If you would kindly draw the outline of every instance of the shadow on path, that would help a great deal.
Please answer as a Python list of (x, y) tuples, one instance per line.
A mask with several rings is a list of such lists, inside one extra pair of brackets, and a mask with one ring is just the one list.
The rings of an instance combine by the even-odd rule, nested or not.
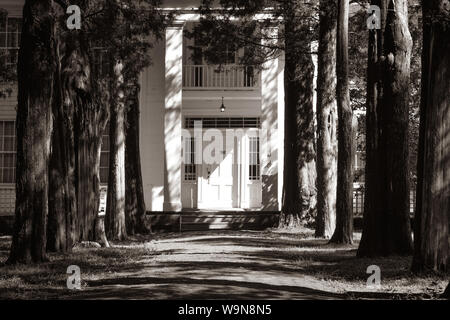
[(310, 288), (284, 285), (272, 285), (264, 283), (214, 279), (200, 279), (180, 277), (167, 278), (153, 277), (126, 277), (95, 281), (91, 281), (87, 284), (92, 288), (100, 288), (97, 290), (88, 291), (83, 294), (77, 295), (76, 298), (89, 299), (166, 299), (170, 296), (170, 299), (285, 299), (335, 299), (342, 298), (342, 295), (327, 292)]

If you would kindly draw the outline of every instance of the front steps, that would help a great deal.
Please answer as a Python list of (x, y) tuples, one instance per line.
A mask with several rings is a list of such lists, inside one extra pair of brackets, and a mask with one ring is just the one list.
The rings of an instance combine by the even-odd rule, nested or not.
[(217, 230), (262, 230), (268, 228), (277, 226), (279, 219), (279, 212), (243, 211), (187, 211), (185, 212), (170, 213), (162, 212), (148, 212), (147, 216), (152, 226), (152, 231), (169, 231), (173, 232), (194, 231)]

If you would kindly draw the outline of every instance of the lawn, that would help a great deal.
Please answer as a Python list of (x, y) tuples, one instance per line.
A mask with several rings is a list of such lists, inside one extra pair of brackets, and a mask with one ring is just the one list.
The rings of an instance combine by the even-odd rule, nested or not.
[[(76, 247), (71, 254), (50, 254), (48, 263), (26, 266), (5, 266), (11, 240), (10, 237), (0, 237), (0, 299), (208, 299), (366, 299), (378, 298), (387, 299), (436, 299), (443, 291), (447, 283), (447, 275), (417, 276), (410, 272), (411, 257), (395, 257), (371, 259), (360, 259), (355, 257), (359, 233), (355, 233), (356, 244), (346, 246), (331, 245), (324, 240), (314, 238), (312, 229), (282, 230), (275, 229), (262, 231), (217, 231), (158, 234), (146, 237), (135, 237), (121, 243), (114, 243), (112, 248), (94, 248)], [(68, 290), (66, 284), (68, 275), (66, 271), (69, 265), (78, 265), (81, 271), (82, 290)], [(366, 270), (369, 265), (378, 265), (381, 271), (381, 284), (379, 288), (366, 287), (367, 275)]]

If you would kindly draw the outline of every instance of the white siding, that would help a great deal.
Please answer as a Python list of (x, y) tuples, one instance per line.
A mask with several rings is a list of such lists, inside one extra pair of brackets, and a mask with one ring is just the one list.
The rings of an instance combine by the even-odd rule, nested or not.
[(22, 11), (25, 0), (0, 0), (0, 8), (4, 9), (9, 12), (7, 13), (11, 16), (19, 17), (22, 16)]
[(3, 184), (1, 185), (0, 186), (0, 216), (7, 216), (14, 215), (15, 203), (15, 185), (13, 184), (9, 185)]
[(0, 120), (15, 120), (16, 118), (17, 102), (17, 91), (15, 87), (12, 93), (9, 97), (5, 98), (0, 98)]

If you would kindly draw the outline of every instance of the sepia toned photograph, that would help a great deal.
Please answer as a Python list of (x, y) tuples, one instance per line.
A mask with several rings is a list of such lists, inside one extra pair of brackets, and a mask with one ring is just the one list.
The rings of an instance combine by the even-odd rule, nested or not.
[(0, 301), (61, 300), (142, 300), (165, 314), (164, 319), (246, 318), (279, 319), (283, 311), (297, 312), (307, 300), (336, 301), (408, 300), (447, 303), (450, 296), (450, 1), (444, 0), (0, 0)]

